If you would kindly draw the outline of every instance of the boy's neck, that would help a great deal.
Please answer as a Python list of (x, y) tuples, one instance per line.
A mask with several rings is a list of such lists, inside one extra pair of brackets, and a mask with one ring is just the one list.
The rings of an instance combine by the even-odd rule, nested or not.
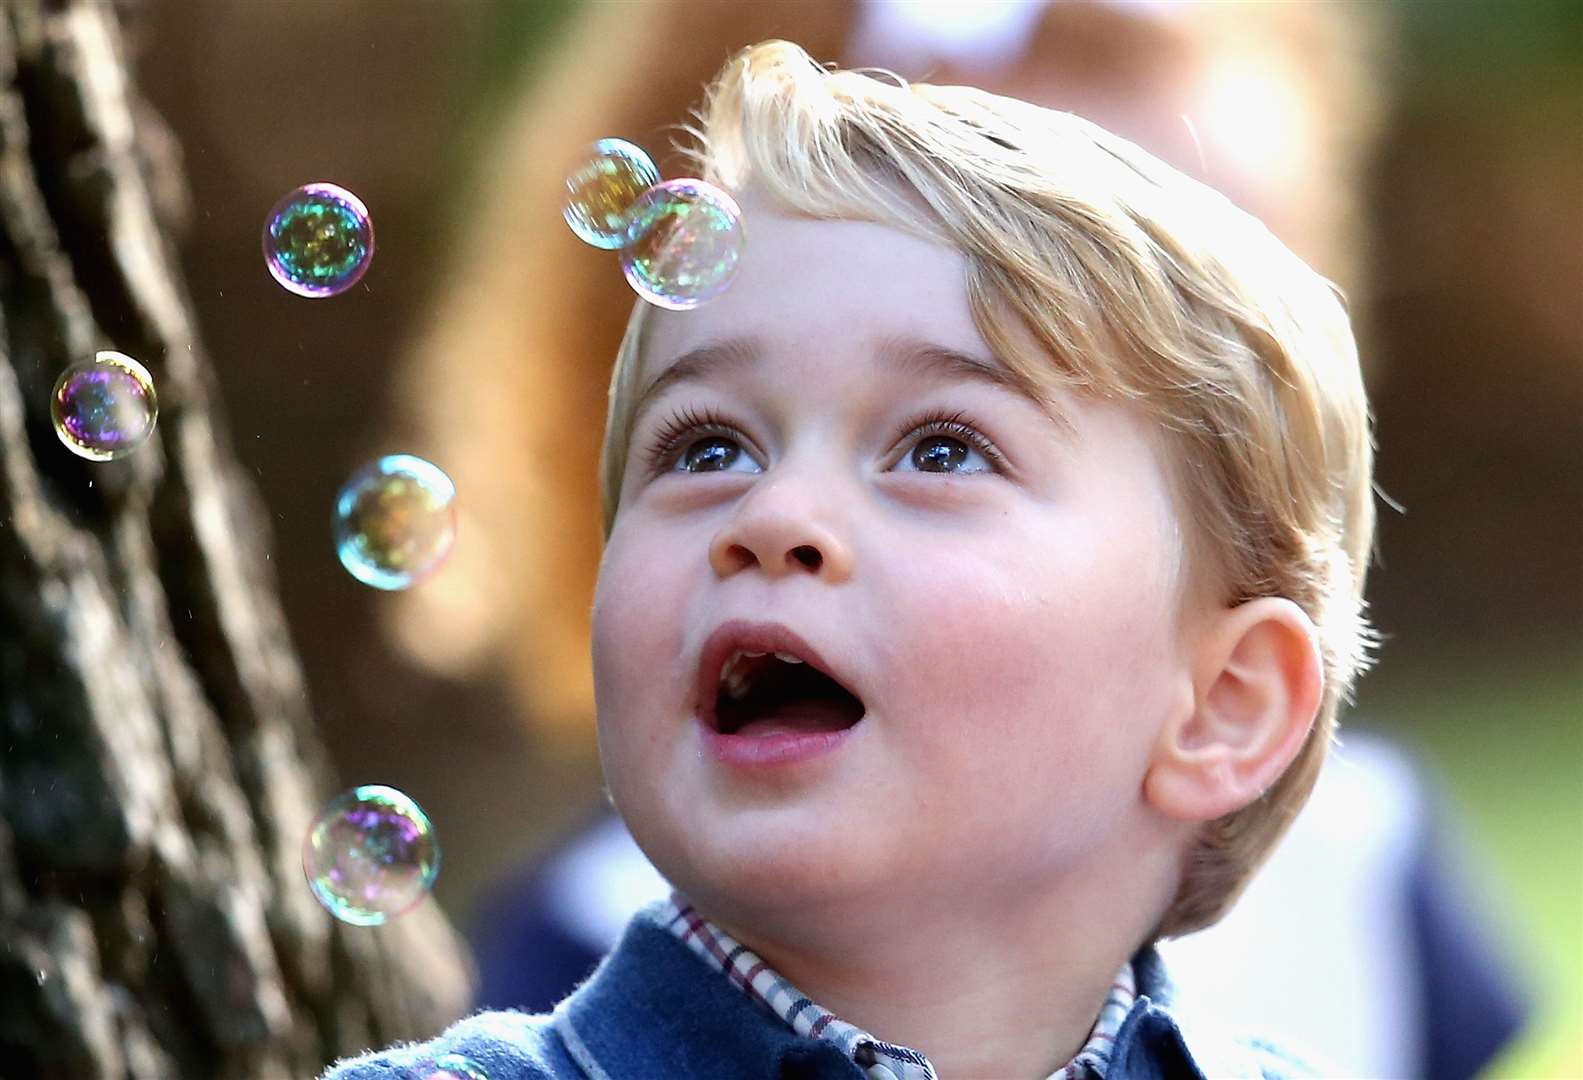
[(1041, 889), (1035, 899), (1009, 881), (996, 884), (997, 891), (955, 897), (904, 889), (871, 905), (832, 901), (812, 904), (807, 897), (765, 909), (740, 907), (715, 896), (688, 893), (700, 912), (753, 951), (812, 1001), (879, 1039), (918, 1050), (929, 1058), (942, 1080), (990, 1076), (1041, 1080), (1070, 1061), (1084, 1046), (1121, 965), (1129, 959), (1164, 908), (1157, 886), (1140, 887), (1139, 881), (1174, 881), (1175, 854), (1161, 849), (1153, 859), (1141, 853), (1121, 860), (1112, 852), (1066, 874), (1058, 887)]

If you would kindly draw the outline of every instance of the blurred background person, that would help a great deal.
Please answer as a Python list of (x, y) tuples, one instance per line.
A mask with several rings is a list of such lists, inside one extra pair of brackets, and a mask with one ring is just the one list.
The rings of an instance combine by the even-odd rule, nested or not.
[[(1513, 981), (1533, 986), (1535, 1023), (1493, 1068), (1523, 1076), (1583, 1075), (1579, 907), (1583, 498), (1579, 371), (1583, 371), (1580, 20), (1576, 7), (1105, 2), (987, 3), (489, 2), (452, 6), (235, 2), (163, 6), (146, 22), (141, 77), (186, 150), (193, 196), (170, 195), (170, 212), (200, 216), (185, 258), (239, 444), (275, 517), (282, 593), (326, 738), (349, 780), (393, 782), (425, 803), (446, 846), (437, 899), (473, 922), (489, 994), (510, 921), (553, 910), (539, 890), (566, 857), (611, 874), (570, 892), (589, 926), (653, 886), (601, 820), (586, 628), (599, 547), (596, 462), (610, 361), (632, 298), (612, 258), (583, 247), (560, 222), (561, 180), (595, 138), (617, 134), (646, 146), (676, 176), (668, 141), (709, 73), (741, 44), (781, 35), (839, 63), (889, 67), (919, 81), (966, 81), (1084, 113), (1228, 193), (1350, 295), (1380, 429), (1379, 483), (1407, 514), (1381, 509), (1381, 561), (1369, 581), (1374, 619), (1388, 639), (1344, 724), (1336, 763), (1275, 858), (1334, 868), (1333, 895), (1351, 897), (1353, 959), (1395, 934), (1361, 984), (1367, 1002), (1391, 998), (1396, 978), (1420, 987), (1414, 1005), (1365, 1015), (1375, 1032), (1347, 1035), (1382, 1072), (1425, 1059), (1434, 987), (1461, 989), (1453, 959), (1403, 942), (1437, 923), (1489, 989), (1493, 1021), (1457, 1060), (1472, 1068), (1516, 1022)], [(450, 566), (409, 594), (372, 596), (340, 573), (326, 535), (334, 489), (362, 459), (400, 448), (437, 460), (459, 484), (462, 533)], [(366, 197), (380, 233), (376, 265), (354, 293), (305, 308), (266, 286), (255, 250), (258, 222), (279, 193), (311, 178), (334, 178)], [(1466, 820), (1464, 870), (1437, 853), (1445, 826)], [(1227, 924), (1283, 899), (1249, 892)], [(1184, 982), (1205, 939), (1177, 942)], [(1416, 757), (1362, 737), (1383, 729)], [(1404, 1021), (1411, 1033), (1391, 1043), (1378, 1034)], [(1303, 875), (1270, 870), (1301, 896)], [(1322, 843), (1299, 853), (1310, 823)], [(534, 969), (556, 966), (544, 944)]]

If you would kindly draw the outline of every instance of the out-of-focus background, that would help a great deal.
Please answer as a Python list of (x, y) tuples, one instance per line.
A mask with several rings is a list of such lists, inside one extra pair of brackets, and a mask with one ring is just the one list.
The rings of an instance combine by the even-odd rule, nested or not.
[[(645, 145), (676, 176), (670, 144), (704, 82), (735, 48), (768, 37), (790, 37), (824, 60), (888, 67), (915, 81), (963, 81), (1084, 112), (1228, 192), (1348, 291), (1360, 329), (1379, 432), (1380, 557), (1368, 590), (1385, 645), (1344, 724), (1386, 734), (1422, 756), (1467, 840), (1485, 908), (1534, 1001), (1533, 1021), (1490, 1072), (1531, 1077), (1583, 1076), (1583, 4), (1556, 2), (1266, 3), (1034, 2), (948, 3), (530, 0), (268, 0), (167, 0), (132, 19), (137, 76), (179, 141), (190, 185), (184, 265), (219, 379), (232, 439), (270, 509), (278, 582), (321, 728), (346, 783), (385, 782), (409, 792), (430, 811), (445, 850), (436, 899), (465, 926), (484, 887), (541, 850), (588, 811), (600, 790), (585, 635), (599, 539), (596, 463), (610, 362), (632, 300), (611, 255), (579, 245), (560, 219), (561, 179), (593, 139), (615, 134)], [(361, 461), (400, 449), (433, 459), (458, 481), (462, 533), (450, 565), (407, 595), (380, 594), (355, 583), (335, 561), (328, 520), (333, 493)], [(338, 298), (306, 303), (274, 285), (258, 252), (264, 214), (283, 192), (311, 180), (333, 180), (361, 195), (373, 213), (379, 250), (362, 285)]]

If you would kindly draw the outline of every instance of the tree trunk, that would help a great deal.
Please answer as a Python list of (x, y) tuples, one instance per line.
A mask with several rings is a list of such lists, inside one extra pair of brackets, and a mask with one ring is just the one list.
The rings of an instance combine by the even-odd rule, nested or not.
[[(314, 900), (302, 876), (300, 848), (312, 816), (337, 786), (314, 733), (301, 675), (273, 590), (265, 516), (231, 454), (168, 234), (187, 214), (174, 150), (163, 126), (131, 90), (115, 8), (101, 0), (7, 0), (0, 8), (0, 1077), (204, 1078), (313, 1076), (334, 1056), (433, 1032), (466, 1009), (471, 977), (457, 937), (431, 902), (381, 928), (336, 923)], [(61, 369), (108, 347), (133, 355), (153, 373), (162, 412), (150, 442), (120, 461), (90, 464), (65, 450), (52, 430), (48, 398)]]

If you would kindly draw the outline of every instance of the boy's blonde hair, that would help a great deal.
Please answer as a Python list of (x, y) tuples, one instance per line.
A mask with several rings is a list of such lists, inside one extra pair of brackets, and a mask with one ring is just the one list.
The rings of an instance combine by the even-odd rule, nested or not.
[[(964, 87), (933, 86), (821, 67), (796, 45), (771, 40), (734, 56), (709, 87), (691, 154), (704, 178), (737, 190), (750, 183), (789, 211), (819, 218), (874, 221), (951, 245), (967, 255), (967, 293), (977, 326), (998, 357), (1030, 386), (1135, 403), (1159, 423), (1190, 553), (1182, 596), (1210, 595), (1226, 606), (1268, 595), (1296, 602), (1320, 629), (1325, 694), (1314, 726), (1292, 766), (1257, 801), (1201, 828), (1176, 895), (1151, 936), (1176, 936), (1212, 924), (1226, 912), (1309, 795), (1333, 736), (1339, 704), (1366, 663), (1371, 638), (1362, 596), (1373, 536), (1372, 447), (1366, 398), (1349, 319), (1334, 289), (1257, 222), (1221, 196), (1118, 137), (1073, 115)], [(601, 479), (605, 536), (615, 524), (640, 365), (645, 305), (635, 308), (612, 375)], [(1025, 348), (1029, 330), (1041, 349)]]

